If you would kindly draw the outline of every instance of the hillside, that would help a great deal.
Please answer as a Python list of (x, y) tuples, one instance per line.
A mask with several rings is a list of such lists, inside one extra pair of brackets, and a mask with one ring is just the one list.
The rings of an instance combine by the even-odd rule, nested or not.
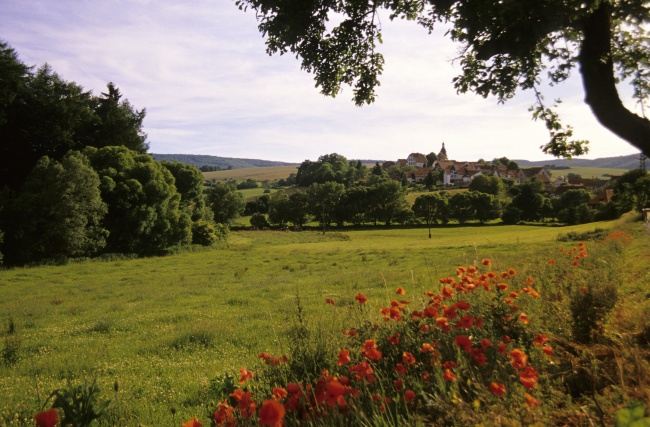
[(637, 154), (624, 156), (612, 157), (593, 159), (584, 159), (576, 158), (569, 161), (565, 159), (559, 159), (539, 161), (517, 160), (513, 160), (521, 167), (530, 167), (550, 165), (576, 167), (605, 168), (622, 169), (629, 170), (639, 168), (639, 155)]
[(199, 168), (202, 166), (216, 166), (225, 169), (229, 168), (234, 169), (260, 167), (283, 166), (292, 166), (297, 164), (284, 162), (253, 159), (231, 158), (206, 155), (174, 154), (151, 154), (154, 159), (158, 161), (164, 160), (181, 162), (181, 163), (193, 165)]

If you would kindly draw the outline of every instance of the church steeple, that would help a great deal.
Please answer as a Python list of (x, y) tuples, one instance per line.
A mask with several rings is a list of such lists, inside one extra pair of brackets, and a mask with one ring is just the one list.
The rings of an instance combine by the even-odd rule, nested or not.
[(437, 156), (438, 161), (447, 161), (448, 159), (447, 153), (444, 142), (442, 143), (442, 147), (440, 151)]

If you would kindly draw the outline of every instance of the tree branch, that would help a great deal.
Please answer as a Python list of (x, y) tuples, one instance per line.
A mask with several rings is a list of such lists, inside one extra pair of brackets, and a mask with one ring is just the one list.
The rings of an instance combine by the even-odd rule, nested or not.
[(579, 57), (580, 69), (586, 96), (585, 101), (590, 107), (594, 115), (601, 124), (620, 137), (641, 150), (646, 155), (650, 155), (650, 121), (635, 114), (624, 107), (617, 90), (611, 51), (611, 39), (612, 41), (610, 10), (607, 2), (601, 2), (599, 6), (586, 18), (583, 29), (584, 37)]

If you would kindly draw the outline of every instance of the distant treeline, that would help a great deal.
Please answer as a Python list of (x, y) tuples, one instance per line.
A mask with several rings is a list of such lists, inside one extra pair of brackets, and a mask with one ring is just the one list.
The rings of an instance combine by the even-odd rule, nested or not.
[(288, 166), (296, 165), (295, 163), (250, 159), (231, 158), (206, 155), (172, 154), (159, 154), (151, 153), (152, 157), (158, 161), (163, 160), (177, 162), (195, 166), (205, 172), (212, 171), (257, 167)]

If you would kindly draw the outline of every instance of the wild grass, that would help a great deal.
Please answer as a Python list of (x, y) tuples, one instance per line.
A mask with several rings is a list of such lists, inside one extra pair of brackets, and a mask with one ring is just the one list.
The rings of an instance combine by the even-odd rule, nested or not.
[[(234, 375), (242, 366), (257, 366), (257, 353), (286, 354), (297, 326), (296, 309), (299, 297), (303, 323), (327, 345), (329, 354), (336, 354), (342, 331), (351, 320), (348, 315), (334, 316), (324, 299), (334, 298), (341, 307), (354, 307), (353, 296), (362, 291), (372, 302), (368, 312), (373, 314), (398, 286), (408, 286), (410, 295), (421, 295), (460, 265), (472, 264), (489, 257), (497, 270), (516, 265), (523, 270), (532, 269), (557, 246), (557, 233), (588, 233), (596, 228), (613, 229), (621, 223), (608, 222), (561, 228), (538, 226), (451, 227), (434, 229), (430, 240), (425, 229), (371, 229), (338, 233), (262, 231), (232, 232), (227, 247), (157, 258), (81, 262), (60, 266), (47, 266), (0, 271), (0, 346), (12, 356), (0, 360), (0, 426), (29, 425), (52, 390), (96, 378), (101, 391), (100, 397), (118, 402), (118, 425), (173, 425), (197, 415), (204, 416), (215, 387), (229, 374)], [(625, 279), (622, 294), (638, 301), (634, 307), (616, 307), (611, 325), (638, 333), (649, 325), (635, 313), (650, 313), (650, 306), (639, 297), (647, 298), (650, 269), (647, 235), (641, 230), (635, 238), (635, 244), (620, 247), (626, 261)], [(116, 380), (120, 383), (119, 394), (112, 390)]]

